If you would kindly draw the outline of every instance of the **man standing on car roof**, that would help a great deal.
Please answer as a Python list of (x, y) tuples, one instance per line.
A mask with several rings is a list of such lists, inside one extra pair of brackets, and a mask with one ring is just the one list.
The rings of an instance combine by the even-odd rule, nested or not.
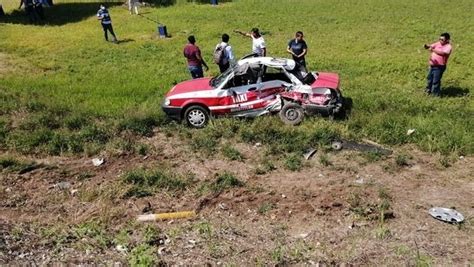
[(246, 33), (238, 30), (235, 30), (235, 32), (248, 37), (252, 38), (252, 53), (256, 54), (257, 56), (264, 57), (266, 56), (266, 46), (264, 38), (261, 35), (258, 28), (253, 28), (250, 33)]
[(293, 60), (297, 63), (297, 67), (299, 67), (301, 72), (302, 71), (307, 72), (306, 65), (305, 56), (307, 53), (307, 47), (306, 43), (303, 39), (304, 37), (303, 32), (299, 31), (295, 33), (295, 39), (290, 40), (288, 44), (287, 51), (288, 53), (292, 54)]
[(106, 7), (102, 4), (101, 4), (99, 9), (97, 13), (98, 20), (100, 20), (104, 33), (105, 40), (108, 41), (108, 34), (107, 32), (109, 31), (113, 37), (113, 41), (114, 43), (118, 43), (116, 36), (113, 30), (111, 18), (109, 12)]
[(184, 48), (183, 53), (187, 60), (187, 63), (188, 69), (193, 79), (200, 78), (204, 77), (203, 76), (203, 71), (202, 67), (203, 65), (206, 69), (207, 72), (209, 68), (202, 57), (201, 52), (199, 48), (195, 43), (196, 42), (195, 37), (192, 35), (188, 37), (188, 42), (189, 42)]
[(224, 33), (222, 36), (222, 42), (216, 45), (215, 51), (214, 52), (214, 56), (219, 58), (214, 59), (216, 63), (219, 67), (221, 73), (222, 73), (227, 70), (234, 61), (234, 57), (233, 53), (232, 48), (229, 44), (229, 38), (230, 38), (228, 34)]
[(430, 45), (426, 44), (423, 47), (431, 52), (429, 61), (430, 69), (427, 78), (427, 82), (426, 93), (439, 97), (441, 89), (441, 80), (444, 72), (445, 72), (448, 59), (451, 53), (452, 49), (450, 42), (450, 34), (446, 32), (440, 35), (439, 41)]

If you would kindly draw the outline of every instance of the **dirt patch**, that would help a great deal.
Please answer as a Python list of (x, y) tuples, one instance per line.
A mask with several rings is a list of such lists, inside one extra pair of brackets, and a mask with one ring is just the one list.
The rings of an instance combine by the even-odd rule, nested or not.
[[(472, 217), (474, 213), (474, 165), (471, 156), (459, 159), (446, 169), (439, 162), (439, 158), (410, 148), (396, 149), (392, 155), (374, 162), (368, 161), (358, 152), (319, 152), (298, 172), (286, 171), (278, 161), (275, 169), (259, 176), (254, 172), (265, 153), (263, 148), (245, 144), (235, 145), (245, 157), (245, 161), (229, 161), (218, 153), (208, 156), (193, 151), (181, 139), (157, 133), (155, 137), (143, 141), (154, 147), (148, 156), (106, 156), (106, 164), (95, 168), (89, 158), (31, 158), (42, 166), (23, 174), (6, 169), (1, 172), (0, 206), (0, 263), (50, 263), (59, 262), (82, 263), (127, 263), (137, 252), (136, 248), (143, 244), (151, 250), (156, 263), (179, 264), (223, 263), (240, 265), (269, 264), (390, 264), (395, 261), (411, 265), (426, 263), (459, 265), (472, 263), (474, 259), (470, 250), (474, 245)], [(121, 179), (124, 173), (137, 168), (152, 169), (159, 166), (168, 168), (178, 173), (193, 173), (196, 180), (183, 191), (177, 192), (162, 190), (143, 198), (123, 198), (130, 185)], [(198, 210), (197, 218), (141, 224), (135, 223), (136, 216), (145, 212), (158, 212)], [(430, 217), (426, 211), (433, 206), (454, 207), (467, 218), (465, 223), (459, 226), (443, 223)], [(243, 186), (231, 187), (219, 192), (206, 191), (204, 186), (216, 180), (216, 174), (229, 172), (243, 182)], [(395, 162), (398, 150), (411, 154), (411, 159), (403, 164)], [(150, 240), (150, 228), (157, 230), (157, 237)], [(117, 249), (117, 245), (126, 246), (126, 250)], [(325, 156), (324, 164), (318, 158)]]

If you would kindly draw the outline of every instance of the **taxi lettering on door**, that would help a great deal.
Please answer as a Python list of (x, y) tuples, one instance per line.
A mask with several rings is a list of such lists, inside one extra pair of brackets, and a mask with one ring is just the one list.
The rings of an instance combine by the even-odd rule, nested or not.
[(233, 95), (232, 97), (233, 103), (239, 103), (246, 102), (248, 99), (246, 94), (236, 94), (238, 95)]

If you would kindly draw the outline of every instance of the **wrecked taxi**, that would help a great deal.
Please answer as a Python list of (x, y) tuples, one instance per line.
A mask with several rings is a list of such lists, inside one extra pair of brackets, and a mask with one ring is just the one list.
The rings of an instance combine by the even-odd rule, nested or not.
[(177, 84), (167, 93), (161, 107), (168, 117), (180, 121), (184, 120), (190, 127), (201, 128), (207, 124), (211, 117), (227, 116), (244, 117), (254, 117), (270, 113), (285, 112), (279, 116), (286, 119), (285, 123), (296, 124), (304, 113), (310, 114), (314, 111), (321, 110), (328, 111), (328, 105), (341, 102), (342, 96), (339, 89), (339, 76), (334, 73), (306, 73), (298, 71), (295, 61), (291, 59), (266, 57), (250, 57), (242, 59), (223, 73), (213, 78), (202, 78), (185, 81)]

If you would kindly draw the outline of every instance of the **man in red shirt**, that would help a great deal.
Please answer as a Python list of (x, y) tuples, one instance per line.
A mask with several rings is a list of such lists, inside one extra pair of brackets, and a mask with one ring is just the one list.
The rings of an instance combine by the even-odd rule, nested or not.
[(450, 43), (450, 37), (449, 33), (442, 33), (439, 38), (439, 41), (430, 45), (426, 44), (425, 43), (424, 48), (432, 52), (431, 53), (429, 61), (430, 68), (427, 79), (428, 81), (426, 89), (426, 92), (435, 96), (440, 96), (441, 86), (441, 79), (443, 74), (446, 69), (447, 62), (452, 50), (452, 47)]
[(196, 42), (195, 37), (192, 35), (188, 37), (188, 39), (189, 43), (184, 47), (184, 51), (183, 52), (185, 58), (186, 56), (187, 60), (188, 70), (189, 70), (193, 79), (199, 78), (203, 77), (203, 71), (202, 66), (206, 67), (206, 72), (209, 69), (207, 65), (201, 55), (201, 52), (199, 48), (195, 43)]

